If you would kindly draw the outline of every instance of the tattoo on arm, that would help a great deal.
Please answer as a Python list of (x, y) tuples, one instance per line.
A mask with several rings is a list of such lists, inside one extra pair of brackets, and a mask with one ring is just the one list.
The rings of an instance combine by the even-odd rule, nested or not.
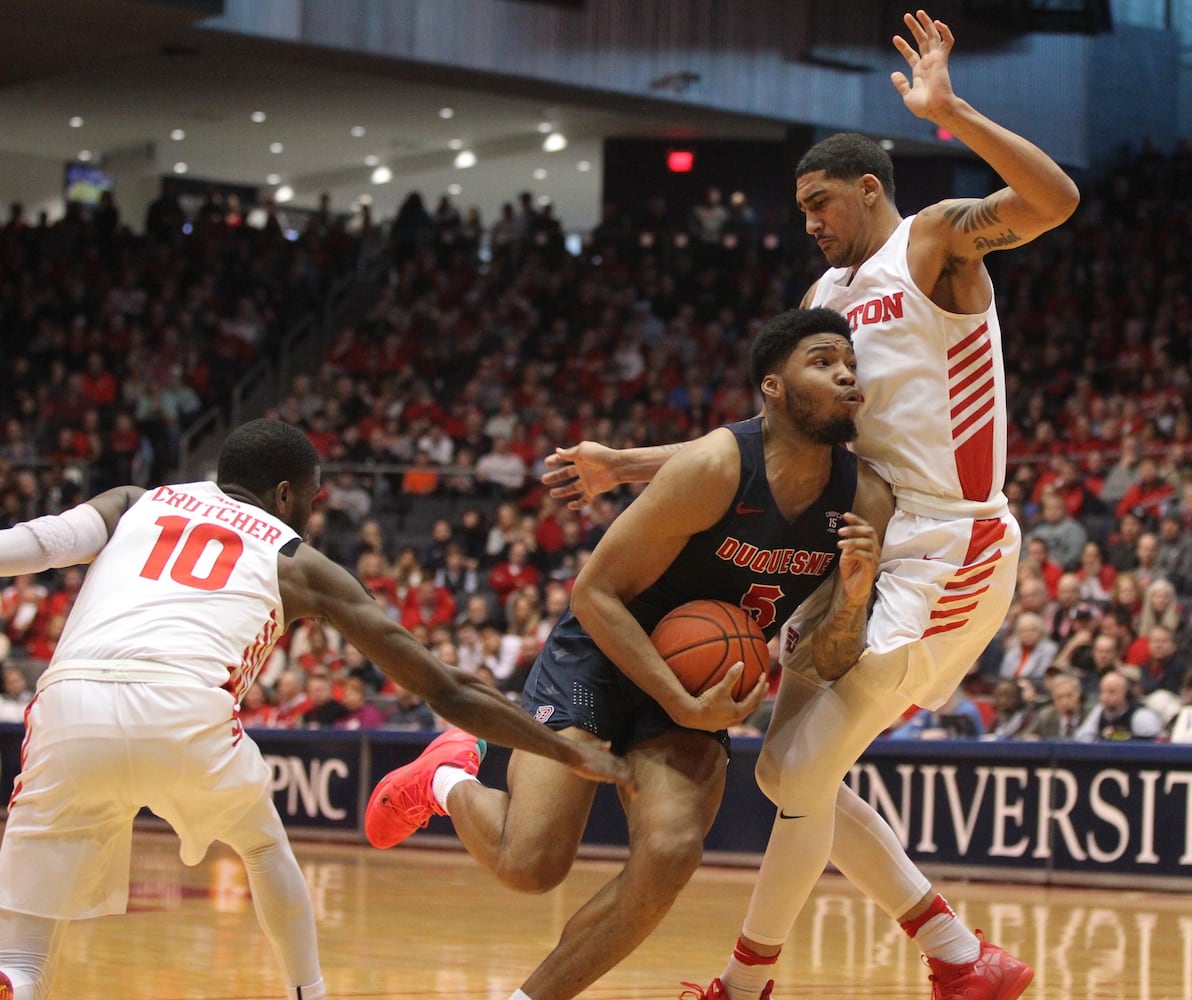
[(840, 606), (833, 609), (808, 638), (811, 645), (812, 662), (817, 673), (823, 680), (835, 680), (849, 671), (864, 652), (867, 615), (867, 606), (854, 607)]
[[(1010, 227), (991, 235), (991, 231), (1002, 225), (998, 204), (999, 196), (995, 194), (981, 200), (943, 209), (944, 219), (954, 228), (966, 234), (980, 232), (972, 240), (973, 249), (979, 254), (1015, 245), (1022, 242), (1022, 238)], [(960, 261), (960, 257), (952, 257), (946, 264), (947, 270)]]
[(943, 212), (946, 221), (955, 228), (967, 233), (1000, 225), (1001, 221), (997, 206), (996, 195), (978, 201), (945, 208)]

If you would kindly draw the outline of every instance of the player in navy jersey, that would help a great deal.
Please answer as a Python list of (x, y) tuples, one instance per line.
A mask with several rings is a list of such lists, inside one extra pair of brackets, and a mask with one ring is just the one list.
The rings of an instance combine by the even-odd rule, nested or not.
[[(1004, 185), (983, 198), (948, 198), (903, 219), (895, 203), (893, 164), (876, 142), (858, 134), (832, 135), (813, 146), (795, 166), (796, 201), (829, 267), (801, 304), (838, 310), (849, 318), (867, 401), (857, 420), (856, 454), (893, 487), (897, 507), (888, 524), (864, 655), (830, 686), (801, 665), (803, 637), (813, 632), (817, 600), (804, 602), (787, 626), (783, 677), (756, 770), (759, 786), (779, 808), (740, 936), (719, 977), (687, 994), (699, 1000), (767, 1000), (778, 955), (829, 857), (839, 870), (895, 920), (922, 950), (930, 970), (933, 1000), (1015, 1000), (1029, 987), (1033, 968), (968, 928), (910, 860), (891, 827), (842, 780), (867, 746), (912, 704), (935, 709), (955, 690), (1002, 624), (1014, 589), (1021, 533), (1004, 496), (1006, 434), (1005, 387), (995, 298), (984, 257), (1026, 243), (1067, 220), (1080, 198), (1075, 184), (1043, 150), (980, 113), (952, 90), (948, 66), (954, 39), (948, 26), (920, 9), (902, 18), (910, 36), (893, 38), (908, 70), (890, 76), (908, 111), (950, 132), (1001, 177)], [(614, 481), (648, 481), (657, 449), (644, 448), (609, 469), (593, 472), (591, 455), (574, 454), (581, 486), (552, 490), (554, 496), (589, 497)]]
[[(523, 704), (541, 721), (577, 742), (607, 741), (629, 761), (639, 794), (623, 800), (629, 827), (629, 857), (624, 869), (570, 919), (557, 946), (514, 995), (515, 1000), (565, 1000), (578, 994), (633, 951), (661, 920), (701, 860), (703, 841), (721, 801), (728, 753), (725, 729), (747, 717), (765, 696), (765, 679), (738, 702), (730, 695), (742, 665), (699, 697), (688, 694), (651, 644), (648, 632), (666, 611), (695, 598), (717, 598), (748, 608), (768, 636), (775, 635), (790, 611), (828, 579), (834, 588), (826, 624), (809, 640), (817, 668), (831, 678), (859, 654), (884, 524), (893, 507), (889, 489), (842, 445), (855, 435), (854, 414), (862, 403), (848, 325), (839, 312), (795, 309), (770, 321), (752, 345), (751, 375), (767, 403), (763, 416), (716, 430), (675, 457), (607, 531), (576, 580), (570, 612), (554, 627), (527, 681)], [(365, 827), (377, 845), (389, 847), (433, 812), (449, 814), (467, 850), (511, 888), (540, 893), (562, 882), (574, 860), (592, 802), (592, 790), (558, 767), (515, 752), (508, 771), (509, 793), (485, 787), (460, 768), (436, 767), (432, 801), (411, 804), (410, 786), (425, 780), (417, 762), (390, 774), (373, 794)], [(734, 559), (751, 548), (767, 558)]]

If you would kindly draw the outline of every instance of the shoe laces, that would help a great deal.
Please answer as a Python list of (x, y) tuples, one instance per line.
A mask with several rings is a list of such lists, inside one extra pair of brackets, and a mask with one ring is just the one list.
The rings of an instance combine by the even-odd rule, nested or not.
[(427, 797), (412, 782), (387, 793), (383, 800), (388, 808), (414, 829), (422, 829), (428, 826), (430, 819), (435, 813), (435, 808), (427, 803)]
[(707, 1000), (707, 995), (704, 988), (700, 985), (696, 983), (681, 981), (680, 985), (684, 988), (679, 995), (678, 1000)]

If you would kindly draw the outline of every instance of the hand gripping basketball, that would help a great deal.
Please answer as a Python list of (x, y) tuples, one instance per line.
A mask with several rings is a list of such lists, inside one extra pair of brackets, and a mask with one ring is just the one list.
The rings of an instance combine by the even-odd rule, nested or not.
[(739, 700), (753, 690), (759, 679), (769, 672), (770, 651), (763, 633), (749, 612), (735, 605), (715, 600), (702, 599), (689, 602), (674, 609), (660, 620), (650, 636), (655, 647), (689, 693), (699, 695), (722, 679), (734, 663), (743, 662), (745, 668), (732, 690), (733, 700)]

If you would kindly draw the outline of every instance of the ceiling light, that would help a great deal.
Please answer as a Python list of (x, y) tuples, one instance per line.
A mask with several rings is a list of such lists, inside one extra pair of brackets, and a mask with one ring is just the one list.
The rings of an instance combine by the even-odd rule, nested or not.
[(380, 165), (375, 168), (372, 173), (370, 179), (372, 184), (380, 185), (389, 183), (393, 177), (391, 169), (385, 165)]
[(459, 196), (462, 192), (462, 186), (457, 183), (453, 183), (447, 186), (447, 193), (452, 196), (455, 197)]
[(462, 139), (456, 138), (449, 140), (447, 144), (449, 149), (454, 150), (459, 150), (463, 148), (464, 144)]
[(469, 150), (463, 150), (457, 154), (454, 160), (454, 166), (459, 169), (466, 169), (475, 166), (477, 161), (475, 154)]
[(78, 152), (76, 159), (81, 162), (89, 162), (92, 158), (92, 154), (90, 150), (83, 149)]
[(350, 135), (355, 138), (359, 138), (365, 136), (366, 132), (366, 128), (361, 125), (355, 125), (350, 130)]
[(281, 180), (281, 176), (276, 173), (269, 173), (266, 178), (266, 183), (272, 186), (279, 184)]
[(449, 107), (444, 107), (439, 109), (438, 113), (440, 118), (446, 120), (453, 118), (455, 113), (453, 108)]
[(543, 150), (546, 152), (557, 152), (566, 148), (568, 143), (566, 137), (562, 134), (557, 132), (553, 132), (546, 137), (543, 143)]
[(178, 141), (184, 140), (186, 136), (185, 130), (179, 128), (171, 131), (170, 136), (171, 140)]
[(552, 204), (552, 200), (549, 195), (543, 194), (536, 199), (536, 204), (540, 207), (545, 207)]
[(74, 116), (69, 119), (69, 126), (73, 128), (79, 128), (83, 126), (85, 120), (80, 116)]
[(376, 167), (380, 162), (380, 157), (374, 154), (365, 155), (363, 162), (366, 167)]
[(187, 163), (180, 161), (173, 164), (173, 171), (177, 174), (183, 174), (187, 173), (189, 168)]
[(547, 175), (547, 170), (540, 168), (533, 170), (533, 178), (540, 181), (546, 179)]
[(894, 149), (895, 144), (893, 140), (887, 138), (880, 140), (879, 144), (880, 148), (887, 152), (888, 152)]
[(250, 116), (251, 122), (258, 124), (266, 122), (266, 113), (262, 111), (254, 111)]
[(587, 160), (582, 160), (577, 163), (577, 170), (580, 172), (589, 172), (592, 168), (591, 162)]
[(542, 134), (546, 134), (552, 132), (554, 127), (552, 123), (548, 121), (542, 121), (537, 126), (537, 131)]
[(278, 203), (285, 203), (291, 201), (294, 196), (294, 191), (290, 185), (283, 185), (276, 190), (274, 196), (274, 200)]
[(274, 142), (270, 143), (269, 148), (270, 153), (275, 154), (280, 154), (284, 152), (284, 145), (280, 142)]

